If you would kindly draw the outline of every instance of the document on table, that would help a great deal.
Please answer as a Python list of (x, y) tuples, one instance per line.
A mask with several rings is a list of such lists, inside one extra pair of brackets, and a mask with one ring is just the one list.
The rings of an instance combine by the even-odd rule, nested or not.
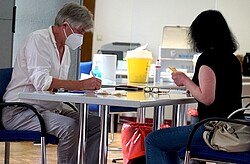
[(127, 95), (127, 91), (123, 90), (119, 90), (119, 91), (109, 88), (111, 89), (104, 89), (96, 90), (95, 93), (99, 95), (106, 95), (121, 96), (126, 96)]

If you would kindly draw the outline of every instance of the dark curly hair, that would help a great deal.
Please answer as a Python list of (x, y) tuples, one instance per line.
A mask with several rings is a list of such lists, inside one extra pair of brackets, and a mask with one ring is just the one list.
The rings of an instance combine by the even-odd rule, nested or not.
[(198, 52), (202, 52), (207, 51), (213, 49), (217, 50), (221, 50), (229, 52), (233, 52), (232, 53), (236, 51), (238, 47), (238, 43), (230, 30), (226, 21), (222, 14), (218, 11), (214, 10), (207, 10), (200, 13), (191, 24), (188, 35), (189, 38), (189, 42), (194, 51)]

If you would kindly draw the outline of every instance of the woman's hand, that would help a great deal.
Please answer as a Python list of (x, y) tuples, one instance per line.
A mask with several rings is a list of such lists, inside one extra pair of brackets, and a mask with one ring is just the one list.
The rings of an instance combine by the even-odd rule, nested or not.
[(187, 79), (188, 80), (189, 80), (189, 76), (188, 78), (185, 73), (179, 71), (175, 71), (177, 72), (174, 72), (170, 75), (172, 75), (172, 78), (177, 86), (183, 86)]

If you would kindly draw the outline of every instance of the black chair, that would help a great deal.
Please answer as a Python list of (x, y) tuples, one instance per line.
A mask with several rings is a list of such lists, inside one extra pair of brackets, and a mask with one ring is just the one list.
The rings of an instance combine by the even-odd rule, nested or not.
[[(30, 142), (41, 143), (41, 162), (42, 164), (46, 164), (46, 144), (50, 143), (51, 144), (57, 144), (58, 142), (58, 138), (52, 135), (46, 133), (46, 130), (44, 121), (42, 117), (37, 111), (34, 107), (28, 104), (20, 102), (4, 102), (3, 97), (4, 94), (6, 90), (6, 88), (9, 83), (11, 79), (12, 73), (13, 68), (1, 68), (0, 71), (0, 142), (5, 142), (5, 164), (9, 164), (10, 148), (10, 142), (23, 142), (25, 141)], [(2, 109), (8, 106), (15, 106), (26, 107), (28, 111), (29, 110), (30, 110), (35, 113), (35, 114), (39, 120), (41, 128), (41, 132), (36, 131), (32, 131), (10, 130), (6, 130), (2, 124)], [(75, 110), (78, 110), (72, 104), (68, 103), (65, 104), (68, 105)]]
[[(235, 123), (242, 124), (250, 126), (250, 121), (232, 119), (228, 118), (229, 119), (221, 118), (209, 118), (201, 121), (196, 124), (195, 125), (190, 133), (186, 147), (184, 147), (178, 152), (178, 156), (183, 159), (185, 164), (189, 164), (190, 163), (190, 159), (193, 159), (197, 161), (204, 161), (217, 162), (236, 163), (245, 164), (249, 164), (250, 160), (250, 151), (244, 152), (230, 152), (215, 150), (211, 148), (204, 143), (205, 144), (198, 144), (192, 145), (192, 140), (195, 133), (197, 129), (205, 123), (211, 121), (222, 121)], [(242, 109), (236, 111), (249, 110), (250, 110), (250, 108), (242, 108)], [(248, 103), (247, 107), (250, 105)]]

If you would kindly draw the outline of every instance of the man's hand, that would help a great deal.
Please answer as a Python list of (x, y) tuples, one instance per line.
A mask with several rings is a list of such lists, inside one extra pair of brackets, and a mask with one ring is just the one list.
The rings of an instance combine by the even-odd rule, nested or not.
[(101, 86), (102, 80), (98, 78), (94, 77), (89, 78), (84, 80), (81, 80), (81, 88), (83, 88), (79, 90), (97, 90), (101, 88)]

